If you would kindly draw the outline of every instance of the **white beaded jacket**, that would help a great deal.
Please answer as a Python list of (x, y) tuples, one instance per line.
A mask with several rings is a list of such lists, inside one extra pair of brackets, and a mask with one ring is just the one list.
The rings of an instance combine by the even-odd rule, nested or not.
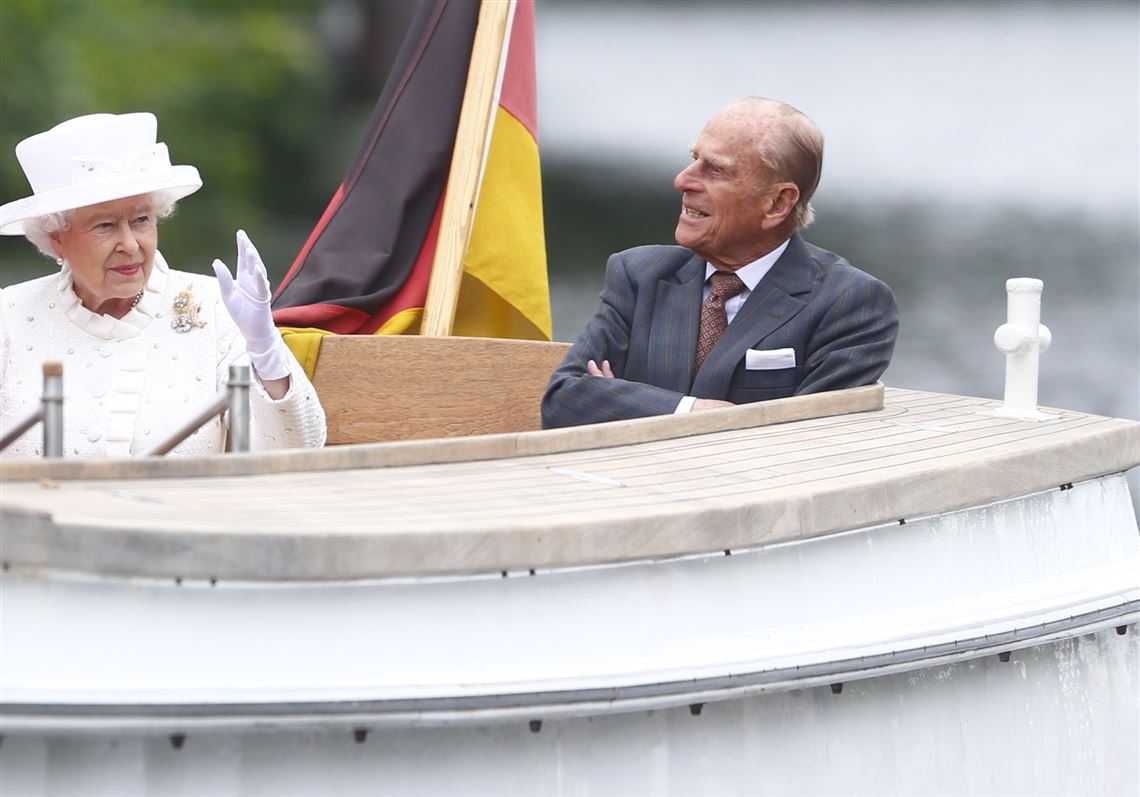
[[(141, 300), (121, 319), (95, 314), (83, 306), (74, 291), (71, 272), (67, 264), (56, 274), (0, 289), (0, 429), (8, 430), (36, 409), (42, 395), (42, 362), (55, 359), (63, 363), (64, 457), (121, 457), (143, 453), (158, 445), (196, 415), (224, 388), (230, 365), (248, 363), (244, 341), (225, 308), (215, 278), (171, 270), (158, 252)], [(291, 389), (282, 400), (271, 399), (255, 377), (250, 392), (252, 450), (323, 446), (326, 435), (325, 417), (315, 390), (297, 360), (291, 358)], [(171, 454), (209, 454), (223, 451), (225, 426), (217, 417), (176, 447)], [(3, 456), (38, 456), (42, 449), (42, 429), (38, 425), (2, 452)]]

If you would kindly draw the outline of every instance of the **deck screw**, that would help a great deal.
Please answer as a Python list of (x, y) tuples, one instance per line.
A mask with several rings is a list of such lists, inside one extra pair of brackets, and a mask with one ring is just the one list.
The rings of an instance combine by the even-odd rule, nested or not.
[(704, 704), (702, 703), (694, 703), (689, 705), (690, 712), (692, 716), (700, 716), (702, 712)]
[(1011, 653), (1010, 651), (999, 652), (999, 660), (1002, 662), (1010, 662)]
[(843, 689), (843, 682), (835, 683), (830, 685), (831, 692), (836, 695), (840, 694)]
[(532, 733), (536, 733), (540, 732), (542, 725), (542, 720), (530, 720), (529, 723), (529, 729)]
[(353, 731), (354, 741), (359, 744), (363, 743), (366, 741), (369, 731), (363, 728), (358, 728)]
[(186, 739), (186, 735), (181, 733), (170, 735), (170, 741), (174, 750), (181, 750), (183, 747)]

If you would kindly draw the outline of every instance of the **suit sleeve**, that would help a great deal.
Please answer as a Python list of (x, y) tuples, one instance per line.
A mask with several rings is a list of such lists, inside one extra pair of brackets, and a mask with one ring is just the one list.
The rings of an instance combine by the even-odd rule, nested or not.
[[(621, 378), (626, 369), (637, 298), (637, 287), (628, 270), (629, 266), (621, 252), (611, 256), (607, 264), (605, 285), (598, 311), (578, 338), (559, 367), (553, 374), (542, 400), (543, 428), (554, 428), (668, 414), (675, 410), (684, 394), (650, 385)], [(608, 359), (616, 378), (593, 377), (586, 373), (586, 362), (592, 359), (599, 363)]]
[(849, 388), (870, 384), (878, 380), (889, 365), (898, 330), (898, 308), (893, 294), (885, 284), (857, 271), (858, 278), (845, 281), (837, 287), (825, 313), (811, 338), (802, 379), (796, 391), (797, 395)]

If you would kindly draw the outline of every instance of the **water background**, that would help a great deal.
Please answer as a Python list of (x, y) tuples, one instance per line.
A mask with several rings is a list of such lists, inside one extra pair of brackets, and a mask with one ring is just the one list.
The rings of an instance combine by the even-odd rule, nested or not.
[(1005, 320), (1005, 278), (1031, 275), (1044, 279), (1043, 322), (1053, 331), (1054, 346), (1042, 356), (1040, 403), (1115, 416), (1140, 418), (1140, 160), (1140, 14), (1131, 3), (635, 3), (616, 7), (601, 3), (562, 2), (540, 6), (538, 49), (542, 140), (556, 339), (572, 339), (595, 308), (607, 254), (638, 243), (670, 242), (679, 204), (670, 182), (707, 117), (735, 97), (751, 94), (778, 97), (798, 106), (818, 122), (827, 140), (824, 176), (815, 201), (819, 220), (804, 236), (890, 283), (901, 305), (902, 325), (895, 358), (884, 379), (890, 385), (1000, 398), (1005, 360), (992, 345), (993, 330)]

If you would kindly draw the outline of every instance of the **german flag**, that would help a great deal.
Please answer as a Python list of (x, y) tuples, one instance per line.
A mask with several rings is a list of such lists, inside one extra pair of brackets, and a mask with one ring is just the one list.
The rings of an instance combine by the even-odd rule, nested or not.
[[(373, 114), (361, 147), (345, 178), (278, 289), (274, 301), (274, 319), (310, 373), (316, 361), (303, 355), (314, 350), (320, 334), (418, 334), (425, 304), (479, 13), (478, 1), (436, 0), (421, 4)], [(497, 101), (452, 331), (455, 335), (551, 339), (551, 328), (537, 139), (533, 0), (483, 0), (512, 6), (496, 90)]]

